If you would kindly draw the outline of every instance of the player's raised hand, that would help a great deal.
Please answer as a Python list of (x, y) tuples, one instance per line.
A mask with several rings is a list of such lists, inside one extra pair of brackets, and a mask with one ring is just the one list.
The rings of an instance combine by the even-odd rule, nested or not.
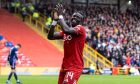
[(55, 8), (53, 9), (51, 13), (51, 17), (55, 20), (58, 20), (59, 19), (59, 15), (64, 15), (65, 11), (65, 10), (62, 4), (57, 4)]
[(60, 3), (56, 5), (56, 10), (57, 10), (59, 15), (64, 15), (65, 11), (65, 10), (62, 4), (61, 5)]

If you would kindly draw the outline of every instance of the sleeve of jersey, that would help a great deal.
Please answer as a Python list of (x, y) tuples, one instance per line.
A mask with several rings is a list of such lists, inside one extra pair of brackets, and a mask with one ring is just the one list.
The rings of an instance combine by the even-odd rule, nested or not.
[(76, 26), (75, 29), (76, 29), (76, 33), (77, 35), (81, 35), (84, 34), (84, 31), (82, 26)]
[(64, 32), (62, 31), (60, 31), (60, 35), (63, 36), (64, 36)]

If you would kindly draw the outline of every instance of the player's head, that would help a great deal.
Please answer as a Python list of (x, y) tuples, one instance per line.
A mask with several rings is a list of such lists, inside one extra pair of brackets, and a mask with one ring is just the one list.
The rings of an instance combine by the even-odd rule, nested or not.
[(75, 12), (75, 14), (74, 12), (72, 16), (71, 23), (72, 27), (74, 27), (78, 25), (82, 24), (84, 18), (82, 14), (79, 12)]
[(14, 46), (18, 49), (22, 48), (21, 47), (21, 44), (17, 44)]

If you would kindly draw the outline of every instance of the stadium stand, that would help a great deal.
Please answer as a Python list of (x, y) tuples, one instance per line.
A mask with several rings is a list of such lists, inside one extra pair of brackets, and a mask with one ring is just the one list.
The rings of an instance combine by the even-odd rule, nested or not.
[[(12, 41), (14, 45), (16, 43), (20, 43), (22, 44), (22, 48), (21, 51), (23, 51), (18, 53), (19, 57), (22, 63), (23, 64), (19, 66), (33, 66), (55, 67), (59, 67), (61, 65), (61, 61), (62, 59), (63, 53), (61, 52), (49, 42), (47, 41), (31, 29), (24, 23), (19, 19), (5, 10), (4, 9), (0, 9), (0, 32), (2, 36), (0, 38), (2, 39), (1, 42), (0, 49), (1, 47), (0, 54), (1, 60), (0, 62), (2, 62), (1, 65), (4, 66), (6, 65), (7, 56), (8, 52), (9, 49), (7, 49), (11, 44)], [(2, 38), (7, 38), (5, 39)], [(8, 40), (8, 45), (7, 43)], [(53, 59), (56, 58), (58, 59)], [(54, 52), (56, 53), (53, 53)]]
[[(1, 35), (0, 36), (1, 37), (3, 38), (1, 39), (0, 40), (0, 65), (1, 67), (6, 66), (7, 66), (7, 57), (9, 53), (11, 46), (12, 48), (14, 44), (11, 42), (10, 42), (7, 40)], [(18, 66), (31, 66), (29, 67), (34, 66), (35, 66), (29, 58), (30, 57), (24, 56), (25, 55), (21, 52), (16, 52), (18, 53), (18, 57), (21, 63), (22, 64), (18, 64), (17, 62)]]

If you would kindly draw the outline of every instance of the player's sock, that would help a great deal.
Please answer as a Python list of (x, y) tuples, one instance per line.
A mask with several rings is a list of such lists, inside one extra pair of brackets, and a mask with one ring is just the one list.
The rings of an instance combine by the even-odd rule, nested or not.
[(17, 75), (14, 71), (14, 76), (17, 82), (18, 78)]
[(13, 72), (11, 72), (8, 77), (8, 80), (10, 80), (12, 76)]

